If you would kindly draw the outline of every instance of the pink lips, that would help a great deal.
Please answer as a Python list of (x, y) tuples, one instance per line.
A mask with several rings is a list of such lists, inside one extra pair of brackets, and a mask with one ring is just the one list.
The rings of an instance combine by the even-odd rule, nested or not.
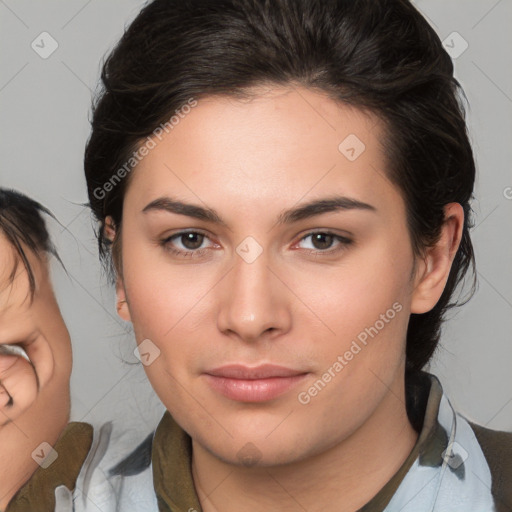
[(210, 386), (216, 391), (230, 399), (247, 402), (259, 402), (273, 399), (284, 393), (304, 379), (308, 373), (276, 365), (267, 364), (256, 367), (248, 367), (243, 365), (233, 364), (206, 371), (205, 376)]

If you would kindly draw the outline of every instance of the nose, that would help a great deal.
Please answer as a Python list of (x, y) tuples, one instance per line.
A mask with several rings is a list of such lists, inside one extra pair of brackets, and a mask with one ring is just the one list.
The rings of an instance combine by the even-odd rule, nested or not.
[(288, 331), (291, 326), (290, 296), (292, 295), (278, 275), (279, 271), (272, 267), (264, 251), (256, 260), (249, 263), (236, 254), (234, 258), (234, 264), (231, 270), (221, 282), (218, 316), (218, 327), (221, 332), (245, 342), (252, 343), (262, 339), (272, 339)]

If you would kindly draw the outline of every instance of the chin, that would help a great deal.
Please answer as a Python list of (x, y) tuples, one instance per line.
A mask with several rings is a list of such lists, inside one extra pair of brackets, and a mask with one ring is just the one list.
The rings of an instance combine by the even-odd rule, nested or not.
[(196, 443), (200, 444), (202, 448), (218, 459), (227, 464), (240, 467), (253, 468), (273, 467), (295, 463), (307, 458), (316, 452), (315, 448), (304, 446), (298, 446), (297, 441), (301, 436), (294, 437), (286, 433), (281, 437), (277, 436), (273, 439), (266, 439), (261, 434), (253, 436), (247, 434), (242, 437), (229, 438), (223, 443), (215, 439), (205, 439), (200, 436), (194, 438)]

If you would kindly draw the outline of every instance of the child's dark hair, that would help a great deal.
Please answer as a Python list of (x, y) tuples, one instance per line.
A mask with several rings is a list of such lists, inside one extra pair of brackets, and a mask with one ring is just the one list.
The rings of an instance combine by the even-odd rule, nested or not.
[[(388, 176), (401, 192), (405, 202), (411, 243), (415, 255), (420, 255), (439, 238), (444, 219), (443, 206), (454, 201), (461, 204), (465, 214), (462, 238), (444, 292), (435, 307), (425, 314), (411, 314), (407, 335), (407, 369), (419, 370), (429, 361), (439, 341), (443, 316), (448, 309), (459, 304), (449, 300), (471, 267), (473, 271), (472, 295), (475, 289), (474, 255), (469, 230), (472, 226), (470, 201), (472, 197), (475, 177), (475, 163), (466, 127), (462, 88), (453, 75), (453, 63), (434, 30), (408, 0), (155, 0), (146, 4), (104, 63), (101, 76), (103, 88), (93, 106), (92, 131), (86, 147), (84, 163), (91, 209), (100, 224), (98, 235), (100, 255), (106, 263), (119, 262), (123, 196), (131, 173), (125, 170), (132, 154), (148, 136), (189, 100), (211, 95), (251, 97), (250, 87), (260, 85), (298, 85), (329, 94), (333, 99), (368, 111), (379, 117), (385, 126), (384, 146)], [(116, 228), (116, 238), (112, 247), (104, 232), (106, 216), (112, 216)]]
[[(51, 240), (42, 213), (55, 218), (49, 210), (41, 204), (21, 193), (11, 189), (0, 188), (0, 230), (18, 254), (26, 269), (28, 274), (30, 290), (32, 298), (35, 291), (36, 285), (33, 271), (24, 248), (24, 245), (40, 259), (41, 253), (52, 254), (62, 263)], [(15, 277), (19, 262), (17, 259), (10, 274), (8, 282), (12, 283)]]

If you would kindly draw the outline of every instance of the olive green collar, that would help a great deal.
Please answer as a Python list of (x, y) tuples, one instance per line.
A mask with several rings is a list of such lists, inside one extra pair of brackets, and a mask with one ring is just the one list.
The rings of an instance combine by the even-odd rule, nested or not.
[[(179, 512), (202, 511), (193, 480), (191, 468), (192, 454), (192, 444), (190, 436), (176, 423), (167, 410), (163, 416), (155, 432), (152, 451), (153, 480), (160, 512)], [(439, 380), (433, 375), (422, 372), (424, 385), (430, 389), (423, 390), (428, 397), (427, 404), (417, 406), (425, 410), (423, 424), (417, 440), (410, 454), (395, 474), (373, 498), (360, 511), (365, 512), (381, 512), (392, 498), (401, 482), (417, 458), (428, 454), (430, 445), (445, 441), (438, 434), (439, 425), (437, 419), (440, 403), (443, 392)], [(434, 451), (439, 454), (439, 448)]]

